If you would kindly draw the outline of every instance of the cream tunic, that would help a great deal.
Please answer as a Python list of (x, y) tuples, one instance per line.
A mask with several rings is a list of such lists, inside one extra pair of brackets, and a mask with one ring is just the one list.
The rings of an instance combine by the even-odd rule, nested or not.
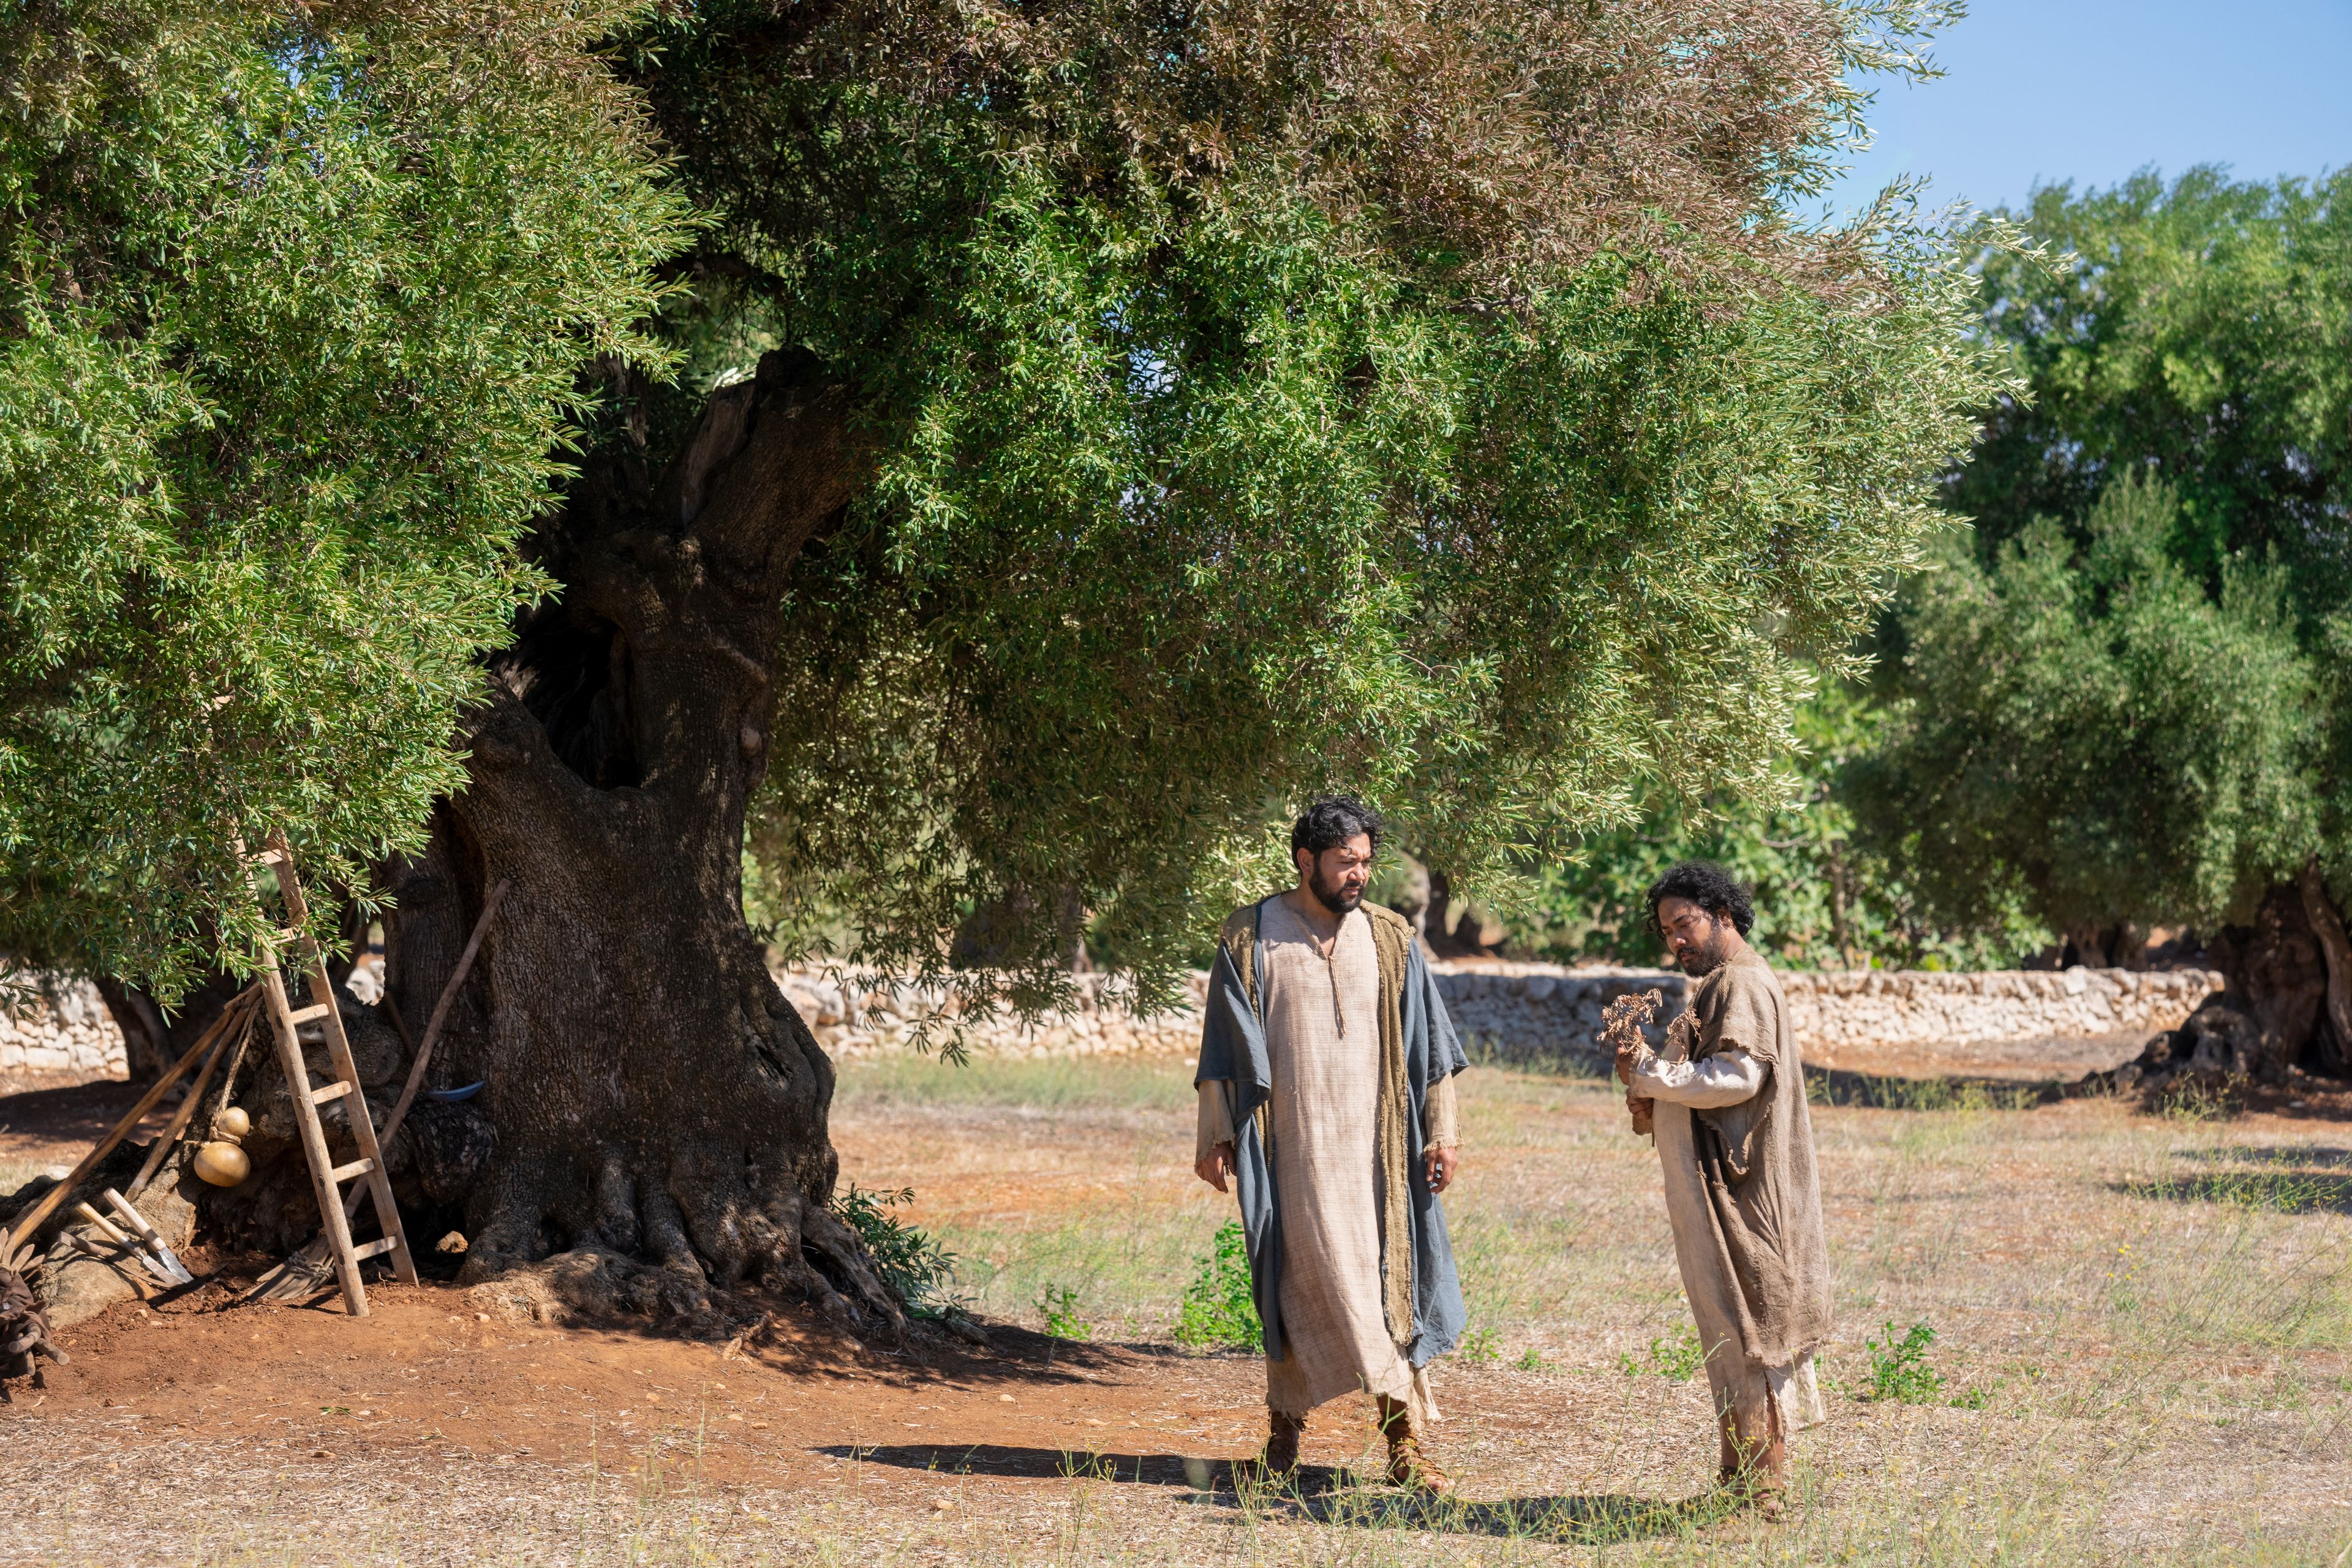
[[(1346, 918), (1328, 958), (1303, 920), (1278, 898), (1263, 906), (1261, 934), (1265, 958), (1262, 1004), (1272, 1081), (1269, 1107), (1270, 1159), (1276, 1170), (1283, 1260), (1279, 1297), (1286, 1357), (1268, 1363), (1268, 1405), (1283, 1414), (1298, 1415), (1360, 1388), (1404, 1402), (1416, 1426), (1438, 1418), (1424, 1371), (1412, 1369), (1386, 1330), (1381, 1277), (1376, 1133), (1381, 1057), (1378, 961), (1369, 920), (1358, 910)], [(1201, 1084), (1196, 1159), (1234, 1137), (1227, 1082)], [(1428, 1091), (1424, 1139), (1432, 1148), (1454, 1144), (1454, 1088), (1450, 1077)]]

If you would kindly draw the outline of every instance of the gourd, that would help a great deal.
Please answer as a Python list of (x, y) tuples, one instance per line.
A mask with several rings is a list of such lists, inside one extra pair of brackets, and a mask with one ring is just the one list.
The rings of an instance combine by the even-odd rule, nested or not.
[(251, 1131), (251, 1119), (244, 1110), (232, 1105), (220, 1112), (214, 1120), (214, 1140), (200, 1146), (192, 1163), (198, 1177), (210, 1184), (226, 1188), (239, 1185), (251, 1173), (251, 1160), (239, 1145), (239, 1141)]

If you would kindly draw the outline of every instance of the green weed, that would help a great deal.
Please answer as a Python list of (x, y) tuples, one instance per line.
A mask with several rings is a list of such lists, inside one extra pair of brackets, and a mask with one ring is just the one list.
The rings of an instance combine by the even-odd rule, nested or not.
[(1091, 1328), (1076, 1315), (1076, 1293), (1074, 1289), (1049, 1285), (1045, 1288), (1035, 1305), (1045, 1322), (1046, 1333), (1055, 1338), (1075, 1341), (1088, 1341), (1092, 1338)]
[(2119, 1184), (2116, 1189), (2133, 1197), (2179, 1202), (2199, 1202), (2292, 1214), (2344, 1208), (2352, 1191), (2352, 1183), (2338, 1175), (2273, 1170), (2223, 1172), (2185, 1179), (2176, 1178)]
[(913, 1202), (912, 1189), (886, 1192), (865, 1191), (852, 1183), (835, 1199), (834, 1212), (862, 1238), (884, 1283), (899, 1298), (911, 1316), (936, 1320), (961, 1313), (966, 1303), (954, 1292), (955, 1258), (926, 1232), (891, 1214), (889, 1209)]
[(1456, 1347), (1455, 1355), (1460, 1361), (1474, 1364), (1486, 1364), (1498, 1361), (1500, 1352), (1496, 1334), (1490, 1328), (1479, 1327), (1465, 1331)]
[(1705, 1366), (1706, 1357), (1695, 1326), (1686, 1325), (1672, 1335), (1651, 1340), (1644, 1358), (1638, 1359), (1630, 1352), (1621, 1352), (1618, 1368), (1625, 1376), (1635, 1377), (1648, 1373), (1679, 1382), (1687, 1382)]
[(1227, 1221), (1215, 1235), (1211, 1254), (1197, 1259), (1198, 1272), (1183, 1292), (1173, 1336), (1178, 1343), (1198, 1350), (1255, 1349), (1263, 1344), (1263, 1328), (1256, 1310), (1243, 1228), (1238, 1221)]
[(2168, 1121), (2194, 1125), (2233, 1119), (2243, 1107), (2242, 1087), (2228, 1079), (2217, 1085), (2208, 1083), (2190, 1074), (2178, 1075), (2154, 1096), (2151, 1109)]
[(1883, 1340), (1866, 1337), (1864, 1343), (1872, 1368), (1866, 1396), (1874, 1400), (1916, 1404), (1933, 1403), (1941, 1394), (1945, 1381), (1943, 1374), (1925, 1363), (1926, 1350), (1938, 1336), (1926, 1321), (1916, 1322), (1898, 1341), (1892, 1321), (1882, 1324)]

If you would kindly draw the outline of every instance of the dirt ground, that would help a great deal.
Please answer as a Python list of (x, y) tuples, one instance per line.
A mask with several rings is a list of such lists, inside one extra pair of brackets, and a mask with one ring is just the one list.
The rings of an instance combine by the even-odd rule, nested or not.
[[(0, 1173), (32, 1173), (46, 1167), (72, 1164), (135, 1105), (143, 1087), (110, 1079), (77, 1083), (47, 1078), (15, 1080), (0, 1074)], [(169, 1099), (149, 1113), (131, 1138), (142, 1142), (162, 1132), (177, 1101)], [(22, 1183), (19, 1177), (7, 1182), (9, 1191)]]
[[(794, 1312), (745, 1353), (629, 1326), (551, 1329), (489, 1288), (377, 1286), (364, 1321), (333, 1307), (225, 1309), (222, 1285), (151, 1308), (129, 1303), (62, 1336), (74, 1360), (0, 1408), (0, 1479), (19, 1503), (0, 1561), (51, 1563), (1517, 1563), (1521, 1562), (2326, 1563), (2352, 1543), (2352, 1364), (2345, 1356), (2352, 1096), (2313, 1091), (2224, 1120), (2165, 1121), (2110, 1101), (2025, 1110), (1816, 1108), (1842, 1298), (1830, 1425), (1801, 1438), (1801, 1509), (1780, 1528), (1712, 1509), (1706, 1384), (1653, 1368), (1680, 1314), (1647, 1148), (1625, 1139), (1605, 1087), (1488, 1071), (1465, 1081), (1474, 1167), (1451, 1204), (1482, 1351), (1443, 1364), (1438, 1451), (1462, 1479), (1462, 1501), (1427, 1510), (1368, 1482), (1369, 1412), (1343, 1403), (1318, 1415), (1297, 1491), (1261, 1495), (1230, 1470), (1262, 1437), (1261, 1364), (1246, 1355), (1187, 1355), (1167, 1342), (1174, 1299), (1223, 1208), (1190, 1174), (1182, 1067), (1141, 1063), (1011, 1067), (948, 1077), (929, 1064), (847, 1071), (835, 1130), (846, 1176), (872, 1188), (915, 1187), (911, 1215), (955, 1247), (992, 1345), (891, 1352), (847, 1341)], [(0, 1099), (0, 1165), (20, 1171), (71, 1161), (133, 1098), (123, 1085), (98, 1085)], [(1914, 1405), (1859, 1393), (1865, 1333), (1916, 1314), (1936, 1319), (1948, 1387)], [(1074, 1289), (1096, 1336), (1083, 1344), (1035, 1332), (1040, 1286)], [(265, 1259), (195, 1260), (234, 1277)]]

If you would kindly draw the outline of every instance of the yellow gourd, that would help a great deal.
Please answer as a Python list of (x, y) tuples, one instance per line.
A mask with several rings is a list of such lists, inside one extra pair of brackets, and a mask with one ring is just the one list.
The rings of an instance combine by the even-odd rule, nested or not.
[(244, 1151), (234, 1142), (215, 1141), (205, 1143), (199, 1148), (193, 1163), (196, 1174), (208, 1184), (222, 1187), (236, 1187), (251, 1173), (251, 1161)]
[(192, 1163), (199, 1178), (215, 1186), (235, 1187), (247, 1179), (251, 1171), (251, 1159), (239, 1146), (239, 1141), (251, 1131), (251, 1119), (247, 1111), (232, 1104), (219, 1112), (213, 1122), (215, 1140), (200, 1146)]

